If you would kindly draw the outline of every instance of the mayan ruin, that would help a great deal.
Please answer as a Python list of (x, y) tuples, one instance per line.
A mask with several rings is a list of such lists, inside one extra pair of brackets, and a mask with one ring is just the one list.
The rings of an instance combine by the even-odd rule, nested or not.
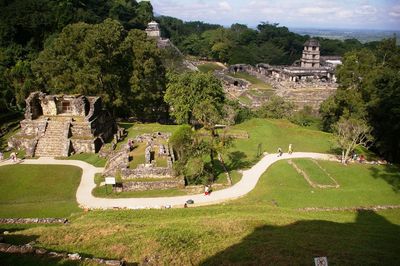
[(104, 143), (112, 138), (117, 129), (115, 121), (109, 113), (103, 109), (102, 102), (100, 97), (92, 97), (80, 95), (50, 95), (40, 92), (32, 92), (26, 100), (26, 104), (25, 119), (20, 122), (21, 126), (21, 132), (10, 139), (8, 146), (14, 148), (21, 149), (25, 149), (29, 157), (52, 156), (65, 157), (75, 153), (93, 153), (98, 152)]

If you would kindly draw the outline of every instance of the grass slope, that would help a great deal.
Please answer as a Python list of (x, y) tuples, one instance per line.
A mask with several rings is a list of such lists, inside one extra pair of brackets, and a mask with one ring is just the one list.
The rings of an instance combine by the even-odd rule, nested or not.
[[(131, 211), (95, 211), (74, 216), (69, 226), (44, 226), (22, 229), (6, 237), (12, 241), (16, 241), (22, 237), (36, 240), (39, 246), (59, 251), (77, 252), (99, 257), (125, 259), (132, 263), (139, 263), (149, 259), (156, 265), (240, 265), (244, 264), (261, 265), (269, 264), (278, 265), (310, 265), (316, 256), (327, 256), (330, 264), (343, 265), (353, 264), (366, 265), (374, 264), (387, 265), (397, 265), (399, 261), (398, 254), (400, 250), (400, 210), (391, 210), (378, 212), (307, 212), (296, 210), (300, 207), (321, 206), (325, 207), (334, 206), (351, 206), (381, 204), (400, 204), (399, 187), (393, 180), (399, 180), (399, 168), (392, 166), (371, 166), (358, 164), (346, 166), (331, 162), (318, 162), (330, 173), (334, 173), (342, 187), (338, 189), (319, 190), (312, 194), (308, 185), (284, 160), (273, 165), (264, 175), (253, 191), (243, 198), (224, 204), (199, 208)], [(272, 202), (272, 198), (277, 202), (277, 207)]]
[(79, 167), (67, 166), (18, 165), (0, 166), (0, 217), (10, 218), (23, 217), (67, 217), (72, 213), (80, 211), (77, 204), (75, 194), (81, 178), (82, 171)]
[(229, 75), (235, 78), (238, 78), (243, 79), (251, 83), (252, 84), (251, 88), (263, 89), (267, 90), (271, 90), (272, 88), (272, 86), (271, 85), (264, 82), (256, 77), (251, 75), (244, 72), (238, 72), (235, 74), (230, 73)]
[[(300, 174), (286, 161), (279, 161), (269, 168), (267, 172), (261, 177), (257, 186), (240, 204), (250, 204), (255, 201), (268, 205), (274, 206), (274, 201), (281, 208), (327, 207), (350, 207), (384, 205), (400, 205), (400, 172), (398, 167), (392, 166), (386, 166), (355, 164), (345, 166), (337, 162), (323, 161), (317, 161), (321, 166), (336, 179), (340, 186), (338, 189), (334, 188), (324, 189), (312, 188)], [(307, 161), (306, 159), (295, 159), (294, 162), (301, 168), (302, 162)], [(311, 176), (314, 172), (314, 168), (302, 169)]]
[(216, 70), (222, 70), (223, 68), (223, 67), (216, 63), (215, 63), (209, 62), (211, 63), (206, 63), (198, 66), (198, 69), (202, 72), (206, 73), (210, 72), (214, 72)]

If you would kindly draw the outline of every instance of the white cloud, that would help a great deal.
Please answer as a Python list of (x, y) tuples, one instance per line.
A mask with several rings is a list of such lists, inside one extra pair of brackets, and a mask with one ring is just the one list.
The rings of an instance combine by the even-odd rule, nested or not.
[(231, 11), (232, 9), (231, 5), (226, 1), (222, 1), (221, 3), (220, 1), (218, 5), (220, 10), (223, 11)]
[(363, 15), (373, 15), (377, 13), (377, 9), (374, 7), (370, 5), (364, 5), (359, 8), (359, 9), (355, 11), (356, 14)]
[(315, 27), (340, 27), (367, 28), (384, 27), (389, 24), (392, 29), (396, 23), (391, 22), (393, 19), (398, 21), (400, 17), (400, 5), (391, 3), (389, 0), (382, 1), (362, 0), (293, 0), (189, 0), (151, 0), (155, 11), (160, 14), (176, 17), (188, 21), (197, 20), (225, 25), (229, 25), (236, 22), (254, 26), (263, 21), (275, 22), (281, 25), (304, 27), (310, 26)]
[(337, 8), (331, 9), (333, 8), (317, 7), (305, 7), (299, 9), (299, 14), (304, 15), (322, 15), (331, 14), (338, 11), (338, 9)]
[(394, 7), (393, 7), (389, 13), (389, 14), (391, 17), (400, 18), (400, 6), (396, 6)]

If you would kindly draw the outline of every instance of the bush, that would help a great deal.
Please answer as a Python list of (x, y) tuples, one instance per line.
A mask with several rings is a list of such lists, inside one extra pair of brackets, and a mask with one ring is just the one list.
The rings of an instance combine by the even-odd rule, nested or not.
[(289, 119), (292, 115), (294, 110), (294, 106), (293, 103), (285, 101), (282, 97), (276, 95), (272, 95), (274, 96), (271, 96), (268, 102), (267, 102), (259, 108), (257, 112), (259, 117), (264, 118), (269, 118), (280, 119), (285, 118)]

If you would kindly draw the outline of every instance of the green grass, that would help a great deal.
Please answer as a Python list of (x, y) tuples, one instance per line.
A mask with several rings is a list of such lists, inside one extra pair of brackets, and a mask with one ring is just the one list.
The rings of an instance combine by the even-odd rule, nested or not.
[(98, 154), (88, 153), (79, 153), (81, 154), (77, 154), (67, 157), (61, 157), (56, 159), (65, 160), (80, 160), (88, 163), (96, 167), (104, 167), (106, 163), (106, 159), (105, 158), (101, 158)]
[[(56, 250), (89, 254), (97, 257), (124, 258), (133, 263), (139, 263), (151, 257), (156, 265), (232, 265), (252, 264), (257, 265), (271, 264), (276, 265), (308, 265), (313, 263), (313, 258), (319, 256), (327, 256), (331, 265), (347, 265), (356, 263), (362, 265), (397, 265), (400, 242), (400, 210), (392, 210), (377, 212), (307, 212), (296, 210), (300, 207), (321, 206), (354, 206), (374, 204), (400, 204), (400, 197), (385, 176), (389, 174), (393, 178), (399, 178), (398, 169), (387, 166), (350, 165), (346, 167), (332, 162), (320, 162), (329, 171), (340, 173), (341, 190), (322, 190), (311, 194), (307, 184), (284, 160), (273, 165), (263, 176), (253, 191), (243, 198), (220, 205), (197, 208), (162, 210), (120, 211), (94, 211), (76, 216), (69, 226), (38, 227), (23, 229), (12, 234), (36, 237), (40, 240), (39, 246)], [(272, 198), (277, 202), (277, 207), (272, 202)]]
[[(376, 212), (305, 212), (297, 209), (307, 207), (347, 207), (377, 205), (400, 204), (399, 168), (395, 166), (378, 166), (355, 164), (346, 166), (333, 162), (318, 161), (320, 165), (337, 180), (341, 187), (337, 189), (312, 189), (300, 175), (284, 160), (273, 165), (261, 178), (255, 189), (243, 198), (219, 205), (196, 208), (163, 210), (119, 211), (93, 211), (72, 216), (70, 225), (40, 226), (13, 231), (9, 237), (23, 237), (37, 239), (39, 246), (58, 251), (76, 252), (93, 256), (119, 259), (124, 258), (131, 263), (141, 263), (149, 259), (156, 265), (240, 265), (244, 264), (263, 265), (312, 265), (314, 257), (327, 255), (330, 265), (347, 265), (351, 264), (368, 265), (397, 265), (400, 242), (400, 210), (391, 210)], [(260, 142), (264, 151), (275, 152), (280, 145), (285, 151), (291, 142), (295, 151), (326, 152), (331, 151), (331, 135), (299, 127), (282, 120), (271, 120), (255, 119), (232, 128), (236, 130), (247, 130), (250, 136), (249, 140), (241, 139), (235, 141), (236, 146), (230, 150), (233, 160), (226, 159), (228, 166), (232, 169), (248, 168), (256, 159), (257, 147)], [(318, 171), (311, 166), (308, 170), (313, 175)], [(146, 196), (135, 192), (137, 196)]]
[(297, 159), (292, 161), (302, 170), (305, 171), (305, 172), (313, 183), (320, 185), (335, 185), (335, 183), (329, 176), (329, 174), (332, 178), (336, 179), (329, 172), (322, 170), (324, 169), (318, 161), (311, 160), (307, 159)]
[(223, 68), (219, 65), (215, 63), (204, 63), (206, 64), (199, 65), (198, 68), (200, 71), (206, 73), (210, 72), (214, 72), (216, 70), (222, 70)]
[(257, 153), (260, 144), (261, 152), (276, 153), (279, 146), (286, 152), (289, 144), (293, 144), (294, 151), (309, 152), (331, 153), (334, 151), (333, 144), (333, 139), (331, 134), (302, 127), (293, 124), (285, 120), (253, 119), (232, 127), (233, 130), (246, 130), (249, 135), (249, 139), (238, 139), (234, 141), (234, 146), (229, 150), (225, 160), (231, 169), (240, 169), (249, 167), (258, 160)]
[[(365, 206), (388, 205), (400, 205), (400, 173), (399, 168), (392, 166), (376, 166), (357, 164), (353, 164), (345, 166), (337, 162), (321, 161), (317, 162), (331, 174), (340, 185), (340, 188), (322, 189), (316, 188), (312, 188), (301, 175), (297, 173), (295, 169), (285, 161), (280, 161), (275, 164), (262, 176), (256, 189), (250, 193), (246, 200), (241, 203), (245, 204), (256, 200), (270, 206), (274, 200), (280, 207), (285, 208), (326, 207), (346, 207)], [(316, 168), (303, 168), (310, 176), (315, 176), (316, 172)], [(306, 159), (301, 160), (293, 160), (300, 165), (306, 165)], [(265, 189), (260, 190), (261, 186)]]
[(125, 139), (125, 140), (119, 143), (118, 142), (117, 148), (121, 147), (121, 145), (125, 145), (128, 141), (129, 139), (133, 139), (137, 136), (147, 133), (161, 132), (166, 133), (173, 133), (177, 130), (179, 126), (175, 125), (164, 125), (157, 123), (142, 124), (138, 123), (118, 123), (119, 126), (123, 127), (128, 131), (128, 135)]
[(145, 154), (146, 144), (144, 143), (138, 143), (130, 153), (130, 155), (132, 158), (132, 160), (130, 162), (129, 167), (133, 169), (137, 167), (138, 165), (146, 163), (145, 162)]
[(255, 89), (255, 88), (259, 89), (272, 90), (272, 86), (271, 85), (266, 83), (254, 76), (244, 72), (237, 72), (236, 74), (230, 73), (229, 75), (235, 78), (238, 78), (243, 79), (251, 83), (252, 84), (251, 88)]
[(75, 196), (77, 188), (80, 182), (82, 170), (78, 167), (57, 165), (53, 166), (41, 165), (10, 165), (0, 167), (0, 217), (12, 218), (23, 217), (67, 217), (72, 213), (80, 211)]
[(111, 191), (111, 187), (109, 186), (107, 187), (107, 191), (105, 186), (101, 186), (103, 187), (96, 187), (92, 192), (92, 193), (95, 197), (108, 198), (139, 198), (162, 197), (168, 197), (177, 196), (188, 195), (189, 193), (183, 189), (174, 189), (160, 190), (138, 191), (123, 192), (119, 193)]

